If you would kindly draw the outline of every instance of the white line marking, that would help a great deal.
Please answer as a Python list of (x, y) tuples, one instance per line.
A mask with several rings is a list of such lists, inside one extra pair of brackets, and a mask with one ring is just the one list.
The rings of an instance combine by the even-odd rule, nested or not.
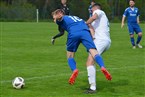
[[(71, 72), (70, 74), (62, 73), (63, 74), (51, 75), (41, 76), (28, 78), (25, 78), (26, 81), (38, 79), (49, 78), (61, 76), (64, 76), (71, 75)], [(141, 65), (139, 66), (129, 66), (117, 68), (108, 68), (108, 70), (119, 70), (122, 69), (120, 70), (125, 69), (123, 70), (127, 69), (131, 69), (140, 68), (145, 68), (145, 65)], [(3, 80), (1, 81), (0, 82), (1, 84), (5, 83), (9, 83), (13, 81), (11, 80)], [(88, 71), (81, 71), (83, 72), (78, 72), (80, 73), (84, 73)], [(101, 70), (96, 70), (99, 71)]]

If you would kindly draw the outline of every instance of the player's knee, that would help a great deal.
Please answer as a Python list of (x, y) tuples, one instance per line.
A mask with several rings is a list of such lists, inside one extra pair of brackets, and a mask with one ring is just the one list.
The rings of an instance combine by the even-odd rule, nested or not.
[(86, 65), (86, 66), (90, 66), (94, 64), (94, 60), (92, 56), (90, 54), (87, 60)]
[(134, 34), (130, 34), (130, 37), (133, 38), (134, 36)]
[(97, 53), (98, 55), (98, 51), (95, 49), (89, 49), (90, 54), (94, 57)]
[(87, 61), (86, 65), (89, 66), (90, 66), (94, 65), (94, 61)]
[(140, 33), (142, 32), (138, 33), (138, 36), (142, 37), (142, 33)]
[(74, 52), (69, 52), (68, 50), (67, 54), (67, 58), (73, 58), (74, 56)]

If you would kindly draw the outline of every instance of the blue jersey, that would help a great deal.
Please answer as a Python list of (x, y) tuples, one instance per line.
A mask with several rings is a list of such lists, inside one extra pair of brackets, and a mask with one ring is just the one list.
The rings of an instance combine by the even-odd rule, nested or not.
[(88, 9), (89, 13), (89, 17), (92, 17), (92, 12), (93, 14), (92, 9), (92, 5), (90, 5)]
[(129, 7), (127, 8), (126, 8), (124, 13), (123, 16), (127, 17), (128, 24), (129, 23), (137, 23), (137, 17), (139, 16), (139, 12), (138, 8), (134, 7), (134, 9), (132, 9)]
[(69, 16), (65, 15), (63, 16), (61, 21), (59, 21), (55, 22), (59, 25), (70, 34), (76, 34), (80, 31), (85, 30), (89, 30), (88, 26), (87, 25), (84, 20), (79, 18), (80, 17), (74, 16)]
[(67, 51), (76, 52), (79, 45), (81, 42), (86, 48), (88, 52), (91, 49), (96, 49), (95, 44), (94, 45), (93, 40), (89, 31), (89, 29), (87, 25), (84, 20), (79, 18), (80, 17), (73, 16), (69, 16), (65, 15), (63, 16), (61, 21), (56, 21), (56, 23), (62, 27), (62, 28), (68, 32), (67, 45)]

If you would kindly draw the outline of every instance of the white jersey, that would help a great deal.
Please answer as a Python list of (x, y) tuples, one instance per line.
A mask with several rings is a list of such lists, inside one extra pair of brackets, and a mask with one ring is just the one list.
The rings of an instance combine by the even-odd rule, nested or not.
[(93, 15), (96, 14), (98, 15), (96, 16), (98, 16), (96, 20), (92, 22), (92, 25), (95, 31), (95, 36), (94, 36), (96, 39), (96, 41), (107, 40), (110, 42), (111, 42), (110, 36), (110, 32), (108, 31), (110, 31), (109, 26), (109, 22), (107, 17), (105, 13), (104, 12), (104, 11), (98, 9), (93, 12)]

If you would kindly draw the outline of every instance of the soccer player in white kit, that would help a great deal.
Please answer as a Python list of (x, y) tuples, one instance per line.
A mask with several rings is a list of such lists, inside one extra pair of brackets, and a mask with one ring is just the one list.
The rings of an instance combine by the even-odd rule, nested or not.
[[(94, 40), (94, 42), (99, 53), (100, 54), (101, 54), (105, 51), (109, 49), (111, 44), (110, 33), (109, 34), (110, 29), (109, 28), (109, 24), (108, 19), (104, 11), (101, 10), (101, 5), (97, 3), (92, 6), (93, 15), (92, 17), (88, 19), (86, 23), (91, 26), (90, 27), (91, 34)], [(94, 60), (92, 56), (89, 54), (86, 64), (87, 65), (88, 79), (90, 86), (90, 88), (84, 93), (95, 93), (96, 91), (96, 69), (94, 64)], [(106, 76), (106, 79), (110, 80), (112, 79), (111, 74), (107, 73), (109, 74), (104, 76)]]

